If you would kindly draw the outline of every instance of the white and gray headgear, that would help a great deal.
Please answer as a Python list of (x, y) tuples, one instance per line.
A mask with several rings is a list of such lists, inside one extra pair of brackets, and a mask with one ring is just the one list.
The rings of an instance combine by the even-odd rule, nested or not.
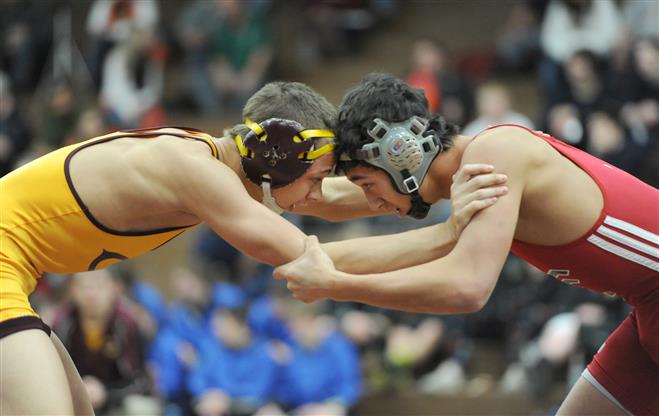
[(426, 216), (430, 207), (418, 194), (418, 190), (432, 162), (437, 154), (442, 151), (442, 145), (436, 134), (428, 129), (429, 121), (418, 116), (414, 116), (402, 122), (388, 122), (378, 118), (374, 119), (375, 126), (366, 132), (375, 140), (355, 151), (348, 158), (363, 161), (385, 170), (392, 179), (400, 193), (412, 195), (412, 207), (407, 215), (420, 219)]

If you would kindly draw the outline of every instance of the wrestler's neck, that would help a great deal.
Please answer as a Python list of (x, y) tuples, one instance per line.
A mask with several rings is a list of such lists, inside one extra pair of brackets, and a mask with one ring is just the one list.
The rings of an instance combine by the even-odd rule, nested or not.
[(460, 167), (463, 154), (467, 146), (473, 138), (468, 136), (458, 135), (454, 137), (452, 147), (438, 155), (433, 162), (421, 186), (420, 193), (425, 201), (432, 204), (436, 203), (441, 199), (450, 199), (450, 190), (452, 182), (452, 176), (457, 172)]
[(249, 195), (253, 198), (259, 201), (263, 199), (263, 192), (260, 187), (249, 180), (246, 176), (242, 168), (240, 158), (240, 154), (235, 143), (231, 138), (225, 137), (213, 139), (219, 150), (220, 156), (220, 160), (233, 171), (235, 172), (240, 179)]

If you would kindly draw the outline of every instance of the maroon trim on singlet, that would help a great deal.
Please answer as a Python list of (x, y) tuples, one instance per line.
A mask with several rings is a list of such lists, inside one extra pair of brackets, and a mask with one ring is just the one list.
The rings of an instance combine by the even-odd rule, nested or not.
[[(212, 152), (214, 150), (210, 143), (200, 138), (176, 133), (167, 133), (149, 132), (151, 133), (133, 134), (121, 134), (103, 138), (86, 143), (78, 147), (69, 153), (66, 158), (64, 164), (64, 171), (67, 183), (72, 194), (83, 212), (90, 221), (99, 229), (109, 234), (124, 236), (142, 236), (158, 234), (184, 229), (197, 224), (192, 224), (183, 226), (171, 227), (142, 231), (125, 231), (115, 230), (104, 225), (94, 217), (89, 209), (76, 191), (71, 178), (69, 166), (72, 158), (75, 154), (81, 150), (94, 145), (107, 142), (121, 138), (151, 138), (165, 135), (170, 136), (201, 141), (210, 147)], [(151, 129), (133, 130), (136, 131), (150, 131)]]
[[(208, 145), (214, 155), (215, 158), (219, 159), (219, 148), (210, 144), (210, 143), (198, 137), (179, 134), (177, 133), (168, 133), (156, 132), (156, 130), (166, 129), (177, 129), (195, 133), (205, 133), (202, 131), (194, 128), (178, 126), (157, 126), (155, 127), (146, 128), (123, 130), (118, 131), (121, 133), (131, 133), (128, 137), (147, 137), (145, 138), (167, 135), (183, 138), (187, 138), (201, 141)], [(127, 137), (123, 135), (122, 134), (117, 137)], [(131, 134), (133, 133), (141, 133), (139, 134)]]
[(39, 329), (44, 331), (49, 337), (51, 333), (51, 328), (47, 325), (37, 316), (21, 316), (23, 317), (13, 318), (0, 322), (0, 339), (8, 336), (14, 333), (31, 329)]
[(136, 133), (141, 132), (146, 132), (164, 129), (169, 128), (177, 129), (186, 131), (200, 133), (204, 132), (195, 128), (183, 126), (176, 126), (166, 125), (164, 126), (157, 126), (146, 128), (120, 130), (120, 132)]

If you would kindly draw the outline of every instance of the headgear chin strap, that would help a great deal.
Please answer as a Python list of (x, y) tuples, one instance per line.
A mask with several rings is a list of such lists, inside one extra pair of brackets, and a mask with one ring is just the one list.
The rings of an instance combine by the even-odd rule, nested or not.
[(279, 206), (276, 200), (271, 192), (270, 179), (268, 176), (267, 179), (265, 174), (261, 185), (262, 187), (263, 195), (262, 204), (273, 211), (279, 215), (281, 215), (285, 210)]
[(367, 131), (374, 141), (365, 145), (348, 156), (353, 160), (361, 160), (385, 170), (391, 178), (399, 193), (411, 195), (412, 206), (407, 215), (417, 219), (424, 219), (432, 206), (423, 200), (418, 190), (434, 158), (442, 149), (441, 143), (432, 130), (428, 130), (428, 120), (415, 116), (404, 121), (395, 123), (388, 122), (378, 118), (374, 119), (375, 126)]
[[(326, 129), (306, 129), (298, 122), (291, 120), (276, 118), (271, 118), (257, 124), (246, 118), (244, 123), (250, 130), (243, 139), (239, 134), (234, 138), (241, 156), (242, 167), (248, 179), (252, 182), (262, 187), (263, 193), (262, 203), (279, 214), (284, 211), (277, 203), (270, 190), (288, 185), (304, 174), (316, 158), (333, 151), (335, 134), (331, 131)], [(327, 138), (332, 142), (315, 149), (315, 139)]]

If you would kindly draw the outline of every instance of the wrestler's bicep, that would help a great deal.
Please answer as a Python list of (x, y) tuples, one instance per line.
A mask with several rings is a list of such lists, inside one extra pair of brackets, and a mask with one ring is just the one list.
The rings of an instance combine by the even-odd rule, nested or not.
[(293, 260), (303, 252), (304, 242), (304, 234), (292, 224), (265, 207), (250, 196), (235, 173), (227, 167), (215, 161), (214, 165), (203, 164), (199, 166), (196, 179), (191, 179), (182, 197), (188, 210), (202, 221), (208, 224), (215, 232), (232, 245), (244, 253), (265, 263), (277, 265)]

